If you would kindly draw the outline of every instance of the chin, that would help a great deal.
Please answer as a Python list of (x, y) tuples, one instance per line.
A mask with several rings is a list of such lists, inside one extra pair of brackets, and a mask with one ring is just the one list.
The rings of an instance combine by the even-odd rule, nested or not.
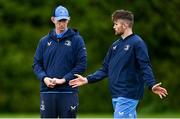
[(115, 35), (120, 36), (123, 34), (121, 33), (115, 32)]

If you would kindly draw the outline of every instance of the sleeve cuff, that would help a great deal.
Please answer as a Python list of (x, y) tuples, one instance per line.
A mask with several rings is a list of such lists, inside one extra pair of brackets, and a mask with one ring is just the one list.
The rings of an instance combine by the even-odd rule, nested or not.
[(65, 82), (68, 82), (75, 77), (69, 75), (65, 75), (63, 78), (67, 81)]
[(156, 84), (158, 83), (156, 82), (154, 82), (148, 86), (149, 90), (152, 90), (152, 87)]
[(39, 78), (42, 82), (44, 78), (48, 76), (44, 73), (42, 73), (39, 75)]

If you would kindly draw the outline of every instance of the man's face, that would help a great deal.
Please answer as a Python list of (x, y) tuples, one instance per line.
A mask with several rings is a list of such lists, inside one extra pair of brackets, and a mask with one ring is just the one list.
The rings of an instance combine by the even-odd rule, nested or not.
[(63, 19), (58, 21), (53, 18), (52, 19), (53, 24), (54, 23), (56, 30), (60, 32), (60, 33), (67, 29), (68, 24), (69, 20)]
[(126, 28), (125, 21), (120, 19), (117, 19), (119, 20), (114, 21), (114, 26), (113, 27), (115, 31), (115, 35), (120, 35), (120, 37), (123, 33), (124, 34)]

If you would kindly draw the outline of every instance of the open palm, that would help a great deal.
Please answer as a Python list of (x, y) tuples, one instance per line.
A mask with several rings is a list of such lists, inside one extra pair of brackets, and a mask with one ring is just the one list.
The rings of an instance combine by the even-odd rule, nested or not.
[(152, 87), (152, 92), (158, 95), (159, 95), (160, 98), (162, 99), (162, 98), (167, 96), (168, 94), (166, 89), (160, 86), (162, 84), (160, 83), (157, 84)]
[(69, 81), (69, 85), (73, 87), (73, 88), (81, 86), (87, 84), (88, 82), (87, 78), (80, 76), (82, 75), (76, 74), (74, 75), (78, 78), (72, 79), (74, 80)]

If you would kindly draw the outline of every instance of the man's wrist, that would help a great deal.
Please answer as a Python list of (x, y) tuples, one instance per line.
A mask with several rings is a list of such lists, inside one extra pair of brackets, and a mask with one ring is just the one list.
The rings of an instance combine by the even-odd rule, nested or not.
[(61, 79), (64, 81), (65, 84), (66, 80), (65, 78), (64, 78)]
[(48, 77), (45, 77), (47, 76), (43, 77), (43, 81)]
[(46, 79), (50, 77), (45, 76), (43, 79), (43, 82), (45, 82), (45, 80), (48, 80)]
[(87, 79), (87, 85), (89, 82), (88, 77), (85, 77), (86, 81)]

